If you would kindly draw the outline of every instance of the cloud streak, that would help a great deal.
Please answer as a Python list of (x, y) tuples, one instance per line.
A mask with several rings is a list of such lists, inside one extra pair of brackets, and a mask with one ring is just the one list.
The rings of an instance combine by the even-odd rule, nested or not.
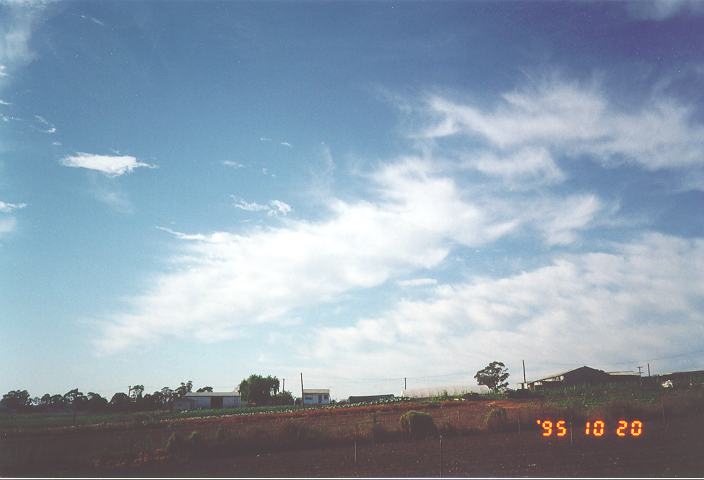
[(693, 109), (670, 98), (662, 97), (651, 98), (634, 111), (619, 110), (612, 106), (598, 87), (556, 80), (542, 82), (531, 87), (503, 94), (499, 103), (492, 109), (483, 109), (470, 104), (461, 104), (436, 95), (428, 98), (426, 106), (428, 114), (435, 119), (417, 133), (420, 138), (440, 139), (453, 136), (464, 136), (482, 141), (496, 153), (486, 160), (478, 159), (473, 166), (484, 173), (509, 177), (535, 171), (544, 171), (551, 180), (559, 180), (561, 176), (549, 157), (552, 151), (574, 157), (588, 155), (607, 165), (626, 162), (651, 170), (704, 165), (704, 127), (695, 121)]
[(103, 155), (79, 152), (75, 154), (65, 157), (61, 160), (61, 164), (67, 167), (78, 168), (82, 168), (97, 171), (111, 177), (117, 177), (129, 173), (138, 168), (156, 168), (158, 166), (138, 161), (136, 157), (123, 155)]

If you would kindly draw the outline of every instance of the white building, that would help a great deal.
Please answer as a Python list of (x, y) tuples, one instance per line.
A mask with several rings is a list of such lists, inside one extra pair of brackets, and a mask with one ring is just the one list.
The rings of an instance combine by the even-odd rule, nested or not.
[(237, 408), (241, 406), (241, 396), (237, 390), (232, 392), (190, 392), (180, 399), (175, 400), (174, 405), (174, 409), (179, 410), (204, 409)]
[(325, 405), (330, 403), (330, 389), (303, 389), (304, 401), (304, 405)]

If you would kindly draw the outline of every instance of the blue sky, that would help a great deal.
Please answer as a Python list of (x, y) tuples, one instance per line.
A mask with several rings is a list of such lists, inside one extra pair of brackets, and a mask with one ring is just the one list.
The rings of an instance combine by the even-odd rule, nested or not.
[(471, 375), (494, 359), (506, 362), (516, 383), (525, 359), (529, 378), (586, 364), (608, 370), (632, 370), (649, 362), (654, 373), (704, 367), (704, 49), (704, 9), (699, 2), (674, 1), (625, 3), (337, 2), (324, 3), (254, 2), (0, 2), (0, 365), (0, 391), (26, 387), (34, 395), (79, 389), (110, 395), (139, 382), (151, 391), (186, 380), (229, 390), (250, 373), (275, 374), (296, 392), (300, 371), (309, 387), (332, 388), (332, 395), (399, 392), (406, 376), (413, 387), (473, 382)]

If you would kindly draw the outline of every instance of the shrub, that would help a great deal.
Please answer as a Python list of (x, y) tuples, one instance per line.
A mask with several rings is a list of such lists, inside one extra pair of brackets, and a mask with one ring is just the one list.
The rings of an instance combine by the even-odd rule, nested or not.
[(412, 411), (408, 411), (401, 416), (400, 419), (401, 430), (406, 434), (412, 438), (423, 438), (434, 435), (438, 432), (433, 420), (432, 416), (424, 412)]
[(182, 452), (184, 449), (184, 443), (182, 438), (175, 432), (173, 432), (167, 441), (165, 448), (166, 453), (170, 455), (175, 455)]
[(507, 421), (506, 412), (504, 408), (495, 407), (488, 412), (486, 416), (485, 422), (487, 430), (494, 432), (499, 431), (506, 429), (507, 425)]

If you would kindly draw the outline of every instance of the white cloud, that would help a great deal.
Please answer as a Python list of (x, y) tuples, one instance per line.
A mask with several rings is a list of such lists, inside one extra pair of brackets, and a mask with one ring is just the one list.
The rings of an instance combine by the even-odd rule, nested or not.
[(142, 167), (147, 168), (157, 168), (157, 166), (138, 161), (134, 156), (102, 155), (79, 152), (75, 153), (77, 154), (64, 157), (61, 161), (62, 165), (69, 167), (82, 168), (98, 171), (112, 177), (120, 176), (127, 173), (131, 173), (134, 169)]
[(271, 138), (267, 137), (260, 137), (260, 142), (271, 142), (272, 140)]
[(397, 284), (402, 287), (410, 287), (425, 286), (436, 285), (438, 280), (431, 278), (413, 278), (415, 279), (410, 279), (398, 281)]
[(237, 169), (246, 167), (245, 166), (245, 165), (235, 161), (226, 160), (222, 162), (223, 165)]
[[(704, 302), (704, 239), (686, 239), (656, 234), (646, 234), (632, 242), (616, 245), (606, 251), (556, 257), (549, 265), (503, 278), (476, 278), (466, 283), (437, 286), (433, 298), (424, 300), (404, 299), (382, 315), (358, 320), (349, 326), (316, 329), (313, 339), (304, 343), (299, 354), (306, 359), (312, 351), (314, 364), (325, 364), (328, 376), (343, 371), (348, 375), (372, 371), (382, 376), (402, 372), (456, 372), (459, 364), (474, 372), (493, 360), (501, 360), (514, 367), (514, 382), (522, 358), (527, 361), (532, 376), (564, 369), (565, 363), (575, 366), (586, 365), (607, 369), (622, 362), (634, 362), (620, 368), (635, 368), (636, 362), (701, 349), (704, 321), (701, 306)], [(660, 362), (659, 371), (667, 368)]]
[(279, 143), (281, 144), (280, 145), (288, 148), (292, 148), (294, 146), (288, 142), (284, 141)]
[[(504, 94), (500, 103), (493, 109), (485, 110), (469, 104), (459, 104), (438, 96), (431, 96), (427, 101), (428, 110), (436, 119), (421, 131), (420, 137), (439, 138), (455, 135), (463, 135), (483, 140), (488, 146), (501, 153), (484, 162), (477, 160), (476, 167), (486, 172), (507, 176), (517, 175), (536, 169), (545, 171), (554, 179), (560, 179), (560, 174), (550, 163), (548, 152), (558, 152), (569, 156), (590, 155), (607, 164), (627, 162), (639, 165), (649, 170), (696, 165), (704, 165), (704, 127), (694, 121), (692, 107), (683, 105), (672, 99), (660, 96), (652, 98), (633, 111), (620, 110), (611, 105), (597, 86), (553, 80), (543, 82), (533, 87)], [(516, 161), (501, 161), (500, 157), (507, 154)], [(532, 152), (525, 160), (519, 162), (521, 153)]]
[(561, 182), (565, 179), (565, 175), (555, 162), (547, 148), (533, 148), (529, 147), (503, 155), (488, 152), (479, 154), (470, 154), (463, 163), (465, 167), (474, 169), (488, 176), (500, 178), (507, 183), (516, 188), (533, 187), (540, 185), (556, 184)]
[(265, 212), (270, 216), (285, 215), (289, 213), (293, 210), (291, 206), (284, 202), (279, 200), (271, 200), (265, 205), (254, 202), (248, 202), (233, 196), (231, 196), (235, 202), (234, 206), (239, 209), (251, 212)]
[(17, 209), (21, 209), (26, 207), (26, 203), (9, 203), (2, 201), (0, 201), (0, 212), (5, 213), (9, 213)]
[(0, 64), (0, 78), (8, 76), (7, 72), (7, 68), (6, 65)]
[(0, 100), (0, 105), (5, 106), (9, 106), (13, 104), (10, 102), (5, 101), (1, 99)]
[[(379, 200), (352, 203), (330, 198), (328, 219), (317, 222), (285, 220), (282, 227), (262, 227), (240, 234), (221, 232), (210, 234), (181, 235), (187, 242), (184, 253), (176, 257), (177, 271), (160, 274), (149, 283), (153, 286), (132, 300), (128, 313), (113, 315), (106, 320), (98, 345), (102, 351), (112, 351), (167, 336), (188, 336), (204, 341), (223, 339), (235, 334), (246, 325), (275, 321), (296, 309), (327, 302), (348, 291), (374, 287), (419, 268), (435, 267), (444, 260), (454, 244), (481, 245), (508, 233), (514, 228), (513, 222), (495, 217), (467, 200), (451, 178), (434, 175), (429, 164), (411, 160), (383, 167), (372, 174), (369, 180), (377, 187)], [(238, 201), (239, 208), (261, 211), (272, 206)]]
[(92, 22), (100, 26), (105, 26), (105, 23), (102, 21), (94, 17), (81, 14), (80, 17), (81, 18)]

